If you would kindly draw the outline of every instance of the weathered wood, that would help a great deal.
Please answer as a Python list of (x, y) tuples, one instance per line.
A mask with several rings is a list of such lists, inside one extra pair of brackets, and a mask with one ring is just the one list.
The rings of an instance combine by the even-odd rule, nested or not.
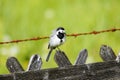
[(70, 65), (72, 65), (68, 58), (63, 51), (56, 51), (54, 58), (54, 59), (60, 68), (61, 67), (66, 67)]
[[(23, 72), (19, 72), (13, 73), (13, 75), (14, 79), (8, 79), (11, 80), (119, 80), (120, 78), (120, 64), (115, 61), (111, 61), (107, 62), (102, 62), (90, 64), (77, 65), (73, 66), (63, 67), (57, 68), (47, 69), (32, 71)], [(0, 77), (0, 80), (3, 79), (2, 74)]]
[(27, 71), (30, 70), (40, 70), (40, 69), (42, 65), (42, 61), (41, 57), (37, 54), (33, 55), (30, 59), (30, 60)]
[(40, 69), (42, 64), (42, 61), (39, 55), (36, 54), (31, 57), (28, 68), (28, 71), (24, 71), (22, 67), (16, 58), (12, 57), (7, 60), (6, 65), (8, 69), (11, 73), (12, 74), (0, 75), (0, 80), (120, 80), (120, 56), (119, 54), (117, 58), (113, 51), (109, 46), (103, 45), (100, 49), (100, 53), (101, 57), (105, 62), (101, 62), (88, 64), (84, 64), (88, 55), (88, 53), (86, 49), (82, 50), (79, 54), (74, 66), (71, 63), (63, 51), (56, 51), (54, 58), (59, 67), (58, 68), (44, 69)]
[(82, 52), (81, 50), (76, 60), (75, 65), (85, 64), (88, 54), (88, 53), (87, 49), (83, 49)]
[(11, 57), (7, 59), (6, 66), (10, 73), (18, 72), (23, 71), (24, 71), (23, 67), (21, 65), (15, 57)]
[(4, 75), (0, 75), (0, 80), (16, 80), (13, 78), (13, 74), (8, 74)]
[(119, 53), (116, 59), (117, 62), (120, 63), (120, 53)]
[(116, 56), (114, 52), (111, 47), (110, 47), (106, 45), (102, 45), (100, 49), (100, 54), (101, 58), (105, 61), (109, 61), (117, 59), (116, 58)]

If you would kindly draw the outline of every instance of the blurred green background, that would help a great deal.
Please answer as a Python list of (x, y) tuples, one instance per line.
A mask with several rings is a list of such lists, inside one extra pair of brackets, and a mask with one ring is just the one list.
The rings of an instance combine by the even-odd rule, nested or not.
[[(13, 40), (30, 38), (44, 36), (48, 36), (50, 35), (52, 30), (58, 28), (56, 27), (63, 26), (66, 30), (67, 34), (75, 33), (90, 32), (95, 30), (97, 31), (112, 28), (120, 28), (120, 0), (0, 0), (0, 42), (5, 41), (9, 41)], [(119, 43), (120, 41), (120, 32), (116, 32), (112, 33), (105, 33), (97, 35), (94, 35), (80, 36), (76, 38), (72, 37), (68, 37), (65, 44), (60, 47), (66, 54), (72, 63), (74, 64), (76, 58), (81, 50), (85, 48), (88, 50), (88, 58), (86, 63), (89, 63), (98, 62), (102, 61), (99, 55), (99, 51), (100, 47), (104, 44), (108, 45), (112, 47), (116, 54), (118, 54), (120, 47)], [(0, 74), (8, 73), (8, 71), (6, 68), (6, 59), (11, 56), (13, 56), (17, 57), (21, 64), (23, 65), (24, 69), (26, 69), (29, 61), (30, 56), (37, 53), (38, 54), (42, 57), (43, 63), (42, 69), (43, 68), (50, 68), (57, 67), (56, 63), (55, 63), (53, 58), (55, 51), (53, 52), (49, 62), (45, 62), (46, 57), (49, 50), (47, 48), (48, 43), (49, 39), (44, 39), (46, 40), (32, 41), (19, 43), (9, 44), (0, 45)]]

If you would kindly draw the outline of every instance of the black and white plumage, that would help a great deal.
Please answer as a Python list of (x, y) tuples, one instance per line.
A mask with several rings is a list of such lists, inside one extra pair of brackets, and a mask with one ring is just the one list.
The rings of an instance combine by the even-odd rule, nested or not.
[(57, 29), (53, 31), (52, 35), (50, 37), (49, 46), (48, 44), (48, 49), (50, 49), (50, 50), (46, 59), (47, 63), (48, 61), (53, 49), (58, 48), (59, 50), (58, 46), (62, 45), (65, 41), (66, 36), (65, 29), (62, 27), (58, 27)]

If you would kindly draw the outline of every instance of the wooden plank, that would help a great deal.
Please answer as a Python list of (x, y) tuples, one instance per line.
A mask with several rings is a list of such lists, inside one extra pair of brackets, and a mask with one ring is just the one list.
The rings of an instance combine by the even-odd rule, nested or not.
[(75, 62), (75, 65), (85, 64), (85, 63), (87, 59), (88, 53), (87, 49), (83, 49), (82, 52), (81, 50)]
[(13, 78), (13, 74), (3, 74), (5, 75), (0, 75), (0, 80), (16, 80)]
[(24, 71), (23, 67), (21, 65), (18, 60), (14, 57), (11, 57), (7, 59), (6, 66), (10, 73), (18, 72), (23, 71)]
[[(48, 69), (38, 70), (34, 71), (20, 72), (13, 73), (14, 80), (119, 80), (120, 76), (120, 63), (118, 63), (115, 61), (110, 61), (108, 62), (102, 62), (89, 64), (77, 65), (73, 66), (63, 67)], [(0, 80), (1, 80), (1, 76), (0, 75)]]
[(66, 66), (72, 65), (65, 53), (62, 51), (56, 51), (54, 58), (55, 61), (59, 67), (68, 67)]
[(116, 58), (116, 56), (114, 52), (111, 47), (110, 47), (106, 45), (102, 45), (100, 49), (100, 54), (101, 58), (105, 61), (109, 61), (117, 59)]
[(37, 54), (36, 54), (32, 55), (32, 57), (30, 59), (30, 60), (27, 71), (32, 70), (40, 70), (42, 65), (42, 61), (41, 57)]

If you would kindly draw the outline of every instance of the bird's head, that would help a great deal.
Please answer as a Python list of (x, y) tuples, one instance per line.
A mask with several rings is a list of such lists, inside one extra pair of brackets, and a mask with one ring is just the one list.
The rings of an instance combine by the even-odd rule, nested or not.
[(58, 27), (56, 30), (57, 34), (62, 33), (62, 34), (66, 34), (65, 29), (62, 27)]

